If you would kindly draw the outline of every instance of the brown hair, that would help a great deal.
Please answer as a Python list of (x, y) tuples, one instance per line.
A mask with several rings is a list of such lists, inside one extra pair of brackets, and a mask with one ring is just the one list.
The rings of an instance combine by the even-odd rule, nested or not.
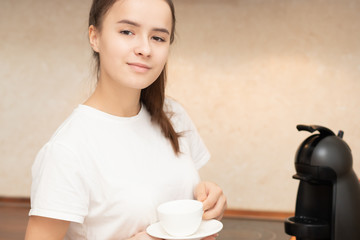
[[(166, 73), (166, 64), (162, 71), (157, 79), (149, 86), (141, 91), (140, 101), (145, 105), (151, 116), (151, 120), (159, 125), (165, 137), (170, 140), (172, 146), (175, 153), (178, 154), (180, 153), (180, 148), (178, 139), (181, 135), (175, 131), (171, 123), (169, 118), (164, 111), (165, 87), (166, 82), (167, 78)], [(89, 26), (93, 25), (96, 28), (101, 31), (102, 22), (103, 18), (108, 11), (117, 0), (93, 0), (89, 16)], [(170, 8), (172, 15), (172, 27), (170, 35), (170, 43), (174, 42), (175, 24), (176, 21), (175, 16), (175, 11), (174, 6), (172, 0), (165, 0), (168, 4)], [(96, 63), (96, 70), (97, 77), (99, 77), (100, 69), (100, 57), (98, 52), (93, 51), (93, 55), (95, 59)]]

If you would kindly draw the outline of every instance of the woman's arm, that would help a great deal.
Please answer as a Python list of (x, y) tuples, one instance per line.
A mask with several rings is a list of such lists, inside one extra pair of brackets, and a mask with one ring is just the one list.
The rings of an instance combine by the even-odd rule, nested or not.
[(61, 240), (64, 238), (70, 223), (70, 222), (66, 221), (49, 218), (36, 216), (30, 216), (26, 232), (25, 240)]

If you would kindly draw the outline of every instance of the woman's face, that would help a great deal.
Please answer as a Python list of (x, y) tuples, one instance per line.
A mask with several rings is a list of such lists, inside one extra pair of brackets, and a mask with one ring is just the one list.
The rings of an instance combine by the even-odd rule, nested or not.
[(100, 77), (99, 81), (109, 81), (114, 87), (117, 86), (135, 89), (142, 89), (147, 87), (155, 81), (163, 69), (168, 57), (170, 42), (170, 38), (172, 23), (172, 16), (170, 8), (165, 0), (119, 0), (112, 6), (104, 17), (102, 22), (101, 31), (91, 26), (89, 30), (90, 36), (90, 41), (94, 51), (98, 52), (100, 56)]

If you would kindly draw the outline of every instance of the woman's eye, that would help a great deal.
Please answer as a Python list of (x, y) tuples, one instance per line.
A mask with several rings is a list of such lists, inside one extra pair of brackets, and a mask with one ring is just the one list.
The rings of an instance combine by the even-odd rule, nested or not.
[(165, 39), (164, 38), (153, 36), (155, 37), (151, 37), (156, 41), (161, 42), (165, 42)]
[(131, 31), (127, 30), (123, 30), (119, 32), (122, 34), (127, 35), (133, 35), (133, 33)]

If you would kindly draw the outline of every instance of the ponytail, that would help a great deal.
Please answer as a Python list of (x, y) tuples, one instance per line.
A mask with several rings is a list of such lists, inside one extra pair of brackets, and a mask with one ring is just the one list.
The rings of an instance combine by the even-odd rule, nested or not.
[(170, 142), (175, 153), (177, 156), (180, 152), (179, 140), (180, 134), (175, 131), (171, 123), (169, 118), (166, 114), (164, 110), (165, 91), (166, 75), (166, 65), (163, 70), (157, 79), (148, 87), (142, 90), (140, 100), (146, 107), (151, 116), (151, 120), (155, 123), (159, 125), (163, 134)]

